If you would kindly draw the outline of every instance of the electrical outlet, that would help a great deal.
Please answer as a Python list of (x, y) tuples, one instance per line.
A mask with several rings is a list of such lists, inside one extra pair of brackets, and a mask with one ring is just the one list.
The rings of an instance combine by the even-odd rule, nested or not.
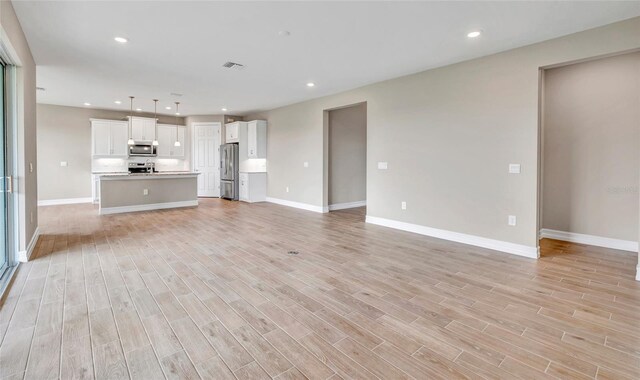
[(286, 192), (289, 193), (289, 188), (287, 185), (286, 190)]
[(401, 208), (402, 210), (406, 210), (407, 209), (407, 205), (405, 201), (402, 201), (401, 204)]
[(149, 193), (148, 189), (144, 189), (143, 191), (143, 195), (148, 195)]
[(511, 226), (516, 226), (517, 220), (515, 215), (509, 215), (508, 218), (508, 225)]
[(303, 165), (305, 168), (309, 167), (309, 162), (305, 161), (303, 164)]
[(388, 163), (386, 162), (378, 162), (378, 169), (383, 170), (387, 170), (388, 168)]
[(509, 173), (512, 174), (520, 174), (521, 172), (521, 165), (519, 164), (509, 164)]
[(61, 161), (60, 164), (61, 167), (66, 167), (68, 166), (68, 162), (66, 161)]

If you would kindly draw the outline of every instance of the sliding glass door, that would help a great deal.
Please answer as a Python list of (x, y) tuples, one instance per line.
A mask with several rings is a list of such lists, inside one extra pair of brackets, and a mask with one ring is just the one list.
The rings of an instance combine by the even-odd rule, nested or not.
[(3, 278), (12, 263), (11, 251), (8, 243), (9, 239), (8, 230), (9, 223), (8, 216), (8, 206), (12, 190), (11, 177), (7, 177), (7, 139), (5, 95), (5, 65), (0, 62), (0, 134), (1, 138), (0, 143), (0, 187), (3, 189), (0, 197), (0, 279)]

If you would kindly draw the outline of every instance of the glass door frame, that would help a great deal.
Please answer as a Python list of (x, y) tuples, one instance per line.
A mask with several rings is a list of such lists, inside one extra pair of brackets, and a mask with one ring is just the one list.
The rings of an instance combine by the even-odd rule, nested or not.
[(17, 118), (18, 104), (17, 97), (19, 93), (17, 86), (18, 69), (16, 66), (2, 62), (1, 68), (4, 72), (4, 78), (2, 99), (3, 103), (2, 121), (4, 124), (4, 134), (3, 138), (5, 146), (4, 168), (6, 177), (0, 179), (5, 181), (3, 188), (10, 188), (12, 192), (3, 192), (1, 195), (5, 197), (6, 207), (6, 232), (7, 268), (0, 273), (0, 297), (1, 297), (13, 274), (19, 262), (18, 258), (19, 248), (18, 244), (19, 240), (19, 221), (17, 209), (17, 186), (18, 182), (15, 174), (18, 173), (16, 151), (18, 144)]

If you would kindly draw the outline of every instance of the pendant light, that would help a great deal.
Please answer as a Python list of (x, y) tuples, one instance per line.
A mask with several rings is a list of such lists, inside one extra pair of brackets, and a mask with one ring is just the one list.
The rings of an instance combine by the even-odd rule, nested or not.
[(178, 133), (179, 129), (178, 128), (178, 124), (179, 106), (180, 102), (175, 102), (176, 106), (176, 137), (175, 141), (174, 146), (179, 147), (181, 144), (179, 140), (177, 139), (179, 138)]
[(133, 109), (133, 104), (134, 96), (129, 96), (130, 100), (130, 108), (129, 127), (129, 134), (128, 145), (134, 145), (135, 143), (132, 137), (132, 129)]
[(157, 137), (158, 136), (158, 132), (157, 125), (158, 125), (157, 120), (157, 105), (158, 99), (153, 99), (154, 103), (154, 123), (155, 137), (152, 143), (153, 146), (158, 146), (159, 144)]

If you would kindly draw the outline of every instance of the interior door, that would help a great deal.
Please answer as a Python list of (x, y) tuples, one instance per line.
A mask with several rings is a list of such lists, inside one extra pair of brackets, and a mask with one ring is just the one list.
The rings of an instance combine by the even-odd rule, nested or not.
[(219, 197), (220, 195), (220, 131), (221, 125), (217, 123), (209, 124), (196, 124), (193, 126), (194, 140), (193, 148), (194, 164), (194, 171), (199, 172), (198, 180), (198, 188), (197, 195), (200, 197)]

